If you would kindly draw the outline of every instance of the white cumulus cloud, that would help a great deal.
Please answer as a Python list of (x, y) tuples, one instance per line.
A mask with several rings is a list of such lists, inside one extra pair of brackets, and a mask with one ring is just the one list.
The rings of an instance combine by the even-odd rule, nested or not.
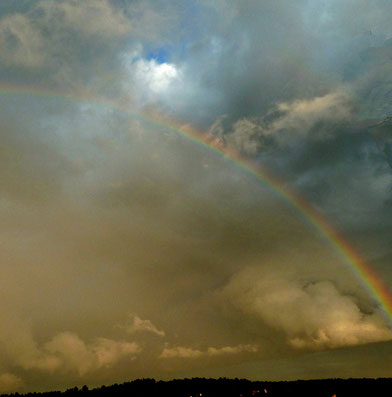
[(231, 299), (235, 306), (265, 324), (285, 334), (287, 343), (294, 348), (307, 348), (316, 350), (358, 345), (375, 342), (392, 340), (392, 333), (376, 309), (371, 313), (363, 313), (354, 298), (340, 292), (332, 282), (324, 281), (304, 283), (281, 275), (263, 274), (253, 269), (248, 269), (232, 279), (225, 291)]
[(108, 367), (114, 365), (120, 360), (125, 357), (133, 356), (142, 350), (136, 342), (118, 341), (105, 338), (97, 338), (94, 342), (87, 344), (76, 334), (69, 332), (64, 332), (57, 335), (45, 345), (45, 350), (54, 355), (59, 359), (59, 368), (63, 370), (76, 371), (82, 376), (86, 373), (102, 367)]

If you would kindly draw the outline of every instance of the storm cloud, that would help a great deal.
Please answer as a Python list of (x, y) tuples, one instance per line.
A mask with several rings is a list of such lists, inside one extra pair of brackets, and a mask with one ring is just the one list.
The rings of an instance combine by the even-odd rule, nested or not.
[[(390, 268), (392, 231), (391, 111), (392, 30), (389, 18), (392, 6), (388, 1), (332, 1), (244, 0), (203, 1), (37, 0), (29, 2), (3, 1), (0, 7), (0, 221), (2, 276), (0, 282), (0, 392), (43, 390), (126, 381), (131, 377), (231, 376), (260, 377), (261, 368), (269, 379), (335, 376), (390, 376), (376, 355), (391, 342), (390, 316), (366, 287), (366, 281), (355, 276), (355, 266), (313, 221), (274, 186), (186, 134), (187, 128), (195, 130), (216, 149), (232, 150), (261, 169), (276, 174), (288, 190), (295, 192), (351, 244), (387, 287), (392, 281)], [(360, 364), (347, 367), (352, 353)], [(303, 372), (292, 369), (294, 362), (303, 363)], [(374, 365), (366, 370), (367, 354)]]

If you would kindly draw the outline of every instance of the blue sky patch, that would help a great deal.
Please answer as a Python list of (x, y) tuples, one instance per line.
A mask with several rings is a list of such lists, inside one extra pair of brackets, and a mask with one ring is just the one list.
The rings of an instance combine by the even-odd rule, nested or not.
[(167, 63), (169, 60), (169, 56), (167, 51), (163, 48), (158, 48), (160, 49), (153, 50), (148, 52), (147, 56), (147, 60), (155, 60), (158, 64)]

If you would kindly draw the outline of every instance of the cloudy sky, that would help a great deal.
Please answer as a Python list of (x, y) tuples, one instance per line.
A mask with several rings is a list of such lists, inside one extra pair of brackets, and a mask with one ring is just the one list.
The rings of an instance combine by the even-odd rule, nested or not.
[(91, 387), (145, 377), (164, 379), (198, 376), (282, 380), (335, 377), (392, 377), (392, 320), (354, 272), (348, 261), (303, 214), (267, 184), (244, 172), (233, 161), (173, 130), (199, 130), (203, 138), (279, 176), (286, 189), (294, 191), (344, 236), (386, 286), (392, 285), (392, 120), (392, 9), (390, 0), (170, 0), (1, 0), (0, 8), (0, 392), (64, 389), (85, 384)]

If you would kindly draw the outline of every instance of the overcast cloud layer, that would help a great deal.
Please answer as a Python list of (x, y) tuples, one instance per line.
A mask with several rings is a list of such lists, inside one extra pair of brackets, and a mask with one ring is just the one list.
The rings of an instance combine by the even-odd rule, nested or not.
[[(245, 173), (228, 160), (163, 126), (169, 123), (197, 128), (215, 145), (232, 150), (274, 172), (339, 230), (388, 286), (392, 284), (392, 120), (392, 2), (385, 0), (297, 0), (136, 1), (116, 0), (45, 0), (23, 1), (3, 0), (0, 5), (0, 256), (0, 392), (64, 389), (76, 385), (98, 386), (143, 377), (235, 376), (262, 379), (289, 379), (322, 377), (391, 376), (391, 324), (380, 304), (354, 275), (349, 264), (317, 228), (270, 187)], [(159, 113), (162, 123), (153, 123), (144, 115)]]

